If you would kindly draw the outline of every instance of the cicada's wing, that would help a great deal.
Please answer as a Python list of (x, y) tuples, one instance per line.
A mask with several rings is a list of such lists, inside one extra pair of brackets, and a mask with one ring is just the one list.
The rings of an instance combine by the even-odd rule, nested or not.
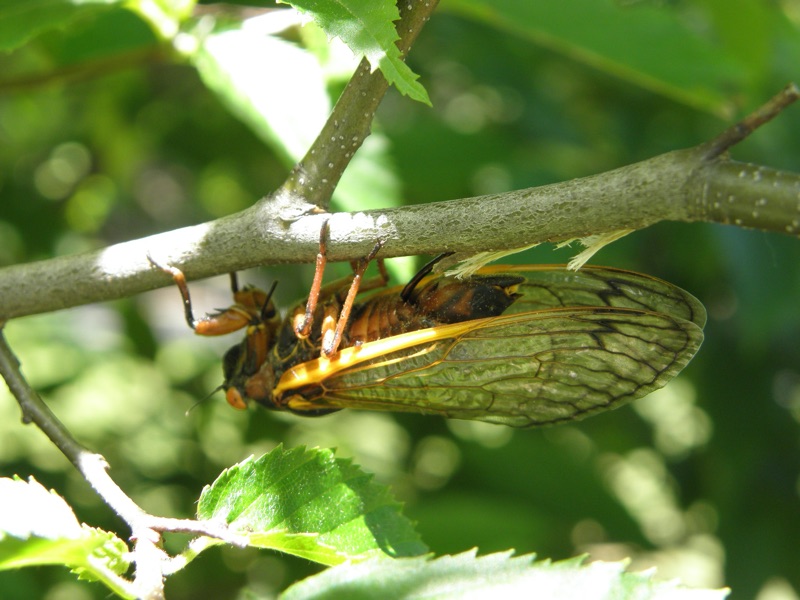
[(701, 328), (705, 325), (706, 314), (703, 305), (689, 293), (665, 281), (647, 275), (613, 268), (586, 266), (577, 271), (568, 270), (562, 265), (527, 265), (515, 266), (500, 265), (482, 268), (477, 273), (490, 275), (504, 273), (524, 276), (525, 280), (519, 287), (520, 297), (504, 314), (519, 313), (550, 308), (587, 307), (610, 307), (635, 309), (663, 314), (693, 322)]
[(415, 412), (519, 426), (547, 425), (576, 419), (607, 410), (661, 388), (687, 365), (702, 343), (705, 311), (699, 300), (677, 287), (653, 277), (615, 269), (588, 267), (575, 272), (552, 266), (503, 267), (482, 268), (478, 274), (509, 273), (525, 277), (517, 290), (522, 296), (501, 316), (433, 327), (345, 349), (333, 359), (309, 361), (295, 366), (284, 373), (273, 393), (275, 405), (298, 412), (343, 408)]
[(423, 330), (343, 350), (335, 361), (309, 361), (287, 372), (276, 390), (290, 409), (297, 411), (342, 408), (414, 412), (499, 423), (521, 427), (552, 424), (577, 419), (612, 408), (662, 387), (686, 365), (702, 343), (702, 331), (695, 323), (666, 315), (630, 309), (598, 308), (553, 309), (501, 316)]
[[(553, 308), (588, 307), (607, 307), (635, 309), (663, 314), (690, 321), (702, 328), (705, 324), (706, 314), (704, 307), (696, 298), (684, 290), (666, 281), (644, 274), (608, 267), (584, 266), (579, 271), (568, 270), (565, 265), (492, 265), (478, 270), (475, 276), (495, 276), (503, 274), (518, 276), (525, 278), (516, 291), (521, 295), (503, 314), (513, 314)], [(374, 295), (397, 295), (403, 286), (394, 286)], [(438, 276), (430, 276), (420, 282), (418, 287), (423, 287)]]

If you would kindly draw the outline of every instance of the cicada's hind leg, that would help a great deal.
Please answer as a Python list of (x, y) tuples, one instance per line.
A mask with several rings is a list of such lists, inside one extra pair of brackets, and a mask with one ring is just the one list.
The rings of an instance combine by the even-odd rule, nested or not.
[[(383, 243), (379, 240), (368, 255), (362, 259), (351, 263), (354, 273), (349, 285), (347, 294), (340, 302), (329, 303), (325, 306), (322, 325), (321, 356), (332, 356), (339, 347), (353, 305), (358, 292), (379, 288), (387, 284), (389, 277), (382, 259), (378, 260), (379, 277), (363, 282), (364, 274), (370, 262), (375, 258)], [(320, 247), (317, 255), (315, 273), (305, 310), (296, 314), (293, 323), (295, 332), (300, 339), (309, 337), (313, 325), (315, 312), (320, 300), (324, 301), (336, 296), (341, 288), (337, 287), (335, 292), (321, 288), (324, 269), (327, 263), (327, 239), (329, 232), (329, 224), (326, 219), (320, 231)]]
[(275, 310), (270, 298), (272, 290), (267, 294), (261, 290), (249, 286), (240, 290), (236, 274), (230, 273), (231, 288), (235, 303), (228, 308), (206, 316), (200, 319), (194, 318), (190, 294), (184, 273), (175, 266), (158, 264), (149, 254), (147, 259), (155, 266), (171, 276), (180, 291), (183, 303), (185, 319), (190, 328), (200, 335), (211, 336), (227, 334), (241, 329), (251, 324), (264, 321), (274, 316)]
[[(382, 258), (377, 258), (376, 263), (379, 272), (378, 276), (365, 280), (361, 279), (358, 291), (361, 292), (368, 291), (385, 287), (388, 283), (389, 279), (389, 275)], [(369, 256), (373, 258), (365, 258), (366, 262), (363, 269), (365, 269), (370, 261), (374, 259), (375, 254), (379, 251), (384, 242), (378, 241)], [(359, 269), (360, 260), (351, 262), (354, 273)]]

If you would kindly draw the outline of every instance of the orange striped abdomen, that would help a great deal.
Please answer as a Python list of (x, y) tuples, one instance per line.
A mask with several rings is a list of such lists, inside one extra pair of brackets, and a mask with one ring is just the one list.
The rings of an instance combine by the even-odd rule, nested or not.
[(513, 275), (492, 275), (488, 276), (475, 276), (467, 280), (436, 278), (411, 291), (406, 299), (400, 294), (378, 295), (361, 304), (354, 306), (353, 313), (347, 327), (343, 347), (369, 342), (388, 337), (435, 326), (500, 315), (517, 299), (516, 288), (524, 279)]

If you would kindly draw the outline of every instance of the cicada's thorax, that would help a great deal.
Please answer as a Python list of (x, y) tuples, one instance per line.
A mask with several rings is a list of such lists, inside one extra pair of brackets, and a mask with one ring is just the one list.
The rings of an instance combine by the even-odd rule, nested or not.
[[(516, 286), (523, 281), (522, 277), (510, 275), (492, 275), (460, 280), (439, 277), (426, 280), (415, 288), (377, 294), (363, 302), (354, 304), (339, 347), (345, 348), (431, 327), (500, 315), (517, 299)], [(285, 409), (285, 402), (273, 396), (273, 388), (283, 373), (298, 364), (319, 358), (326, 319), (339, 314), (347, 285), (325, 290), (314, 312), (312, 326), (308, 336), (302, 339), (295, 333), (293, 316), (304, 310), (304, 305), (298, 305), (280, 325), (272, 321), (263, 327), (251, 326), (243, 342), (229, 350), (224, 360), (225, 378), (224, 388), (229, 402), (235, 406), (244, 405), (248, 398), (268, 408)], [(319, 411), (302, 410), (303, 415), (323, 415), (334, 411), (324, 409)]]
[[(222, 386), (229, 404), (238, 408), (246, 407), (247, 400), (253, 400), (268, 408), (279, 408), (273, 400), (272, 392), (275, 385), (285, 371), (293, 366), (320, 357), (322, 326), (326, 314), (339, 311), (343, 300), (342, 291), (347, 292), (347, 284), (337, 284), (324, 289), (322, 300), (316, 308), (309, 337), (300, 338), (294, 330), (294, 315), (304, 311), (306, 303), (300, 303), (290, 310), (286, 318), (265, 323), (263, 327), (249, 327), (244, 340), (227, 351), (223, 361), (224, 382)], [(333, 411), (319, 411), (320, 416)]]

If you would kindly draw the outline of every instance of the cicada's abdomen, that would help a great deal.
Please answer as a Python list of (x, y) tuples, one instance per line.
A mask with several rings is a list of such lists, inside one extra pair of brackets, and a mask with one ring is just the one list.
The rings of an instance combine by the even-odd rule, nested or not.
[(380, 294), (365, 302), (354, 306), (352, 316), (347, 326), (342, 348), (431, 327), (500, 315), (518, 298), (516, 288), (525, 278), (513, 275), (500, 275), (482, 276), (478, 275), (466, 280), (434, 278), (425, 282), (405, 295), (400, 293)]

